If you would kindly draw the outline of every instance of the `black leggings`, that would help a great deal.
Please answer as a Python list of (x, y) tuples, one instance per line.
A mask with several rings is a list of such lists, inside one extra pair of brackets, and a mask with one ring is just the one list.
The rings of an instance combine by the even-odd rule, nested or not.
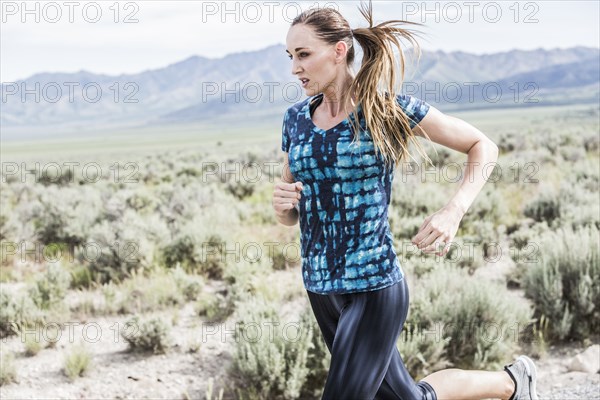
[(323, 295), (307, 291), (310, 303), (319, 326), (331, 355), (331, 362), (323, 394), (322, 400), (368, 399), (437, 400), (434, 390), (426, 381), (415, 382), (408, 373), (396, 345), (408, 313), (409, 299), (408, 287), (405, 279), (391, 286), (378, 290), (356, 293)]

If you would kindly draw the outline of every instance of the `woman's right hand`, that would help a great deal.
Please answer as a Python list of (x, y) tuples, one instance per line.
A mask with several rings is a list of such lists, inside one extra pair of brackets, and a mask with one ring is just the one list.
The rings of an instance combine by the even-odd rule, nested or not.
[(295, 208), (301, 198), (301, 194), (303, 187), (302, 182), (298, 181), (291, 183), (281, 181), (275, 185), (273, 196), (273, 206), (277, 214), (282, 216), (294, 208)]

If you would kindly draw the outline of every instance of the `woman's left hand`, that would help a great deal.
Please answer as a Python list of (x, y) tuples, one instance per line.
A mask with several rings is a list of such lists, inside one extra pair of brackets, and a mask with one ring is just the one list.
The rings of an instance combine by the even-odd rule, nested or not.
[(445, 256), (449, 250), (452, 241), (455, 236), (464, 213), (456, 206), (452, 205), (448, 205), (426, 218), (416, 234), (412, 239), (412, 243), (414, 244), (425, 253), (434, 253), (439, 256)]

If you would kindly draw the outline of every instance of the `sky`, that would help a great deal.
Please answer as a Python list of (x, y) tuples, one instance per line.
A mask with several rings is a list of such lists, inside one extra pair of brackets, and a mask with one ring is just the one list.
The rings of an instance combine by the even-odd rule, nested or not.
[[(334, 7), (347, 18), (352, 29), (369, 25), (359, 11), (360, 1), (175, 1), (153, 0), (124, 1), (110, 0), (82, 1), (14, 1), (0, 0), (0, 81), (4, 83), (26, 78), (38, 72), (75, 72), (83, 69), (94, 73), (116, 75), (162, 68), (194, 55), (217, 59), (231, 53), (258, 50), (274, 44), (284, 44), (291, 20), (301, 11), (314, 7)], [(565, 48), (575, 46), (599, 47), (600, 28), (599, 20), (600, 10), (598, 1), (388, 1), (372, 1), (375, 23), (396, 19), (422, 23), (420, 27), (408, 26), (419, 31), (419, 42), (423, 50), (461, 51), (478, 54), (487, 54), (518, 49), (523, 50)]]

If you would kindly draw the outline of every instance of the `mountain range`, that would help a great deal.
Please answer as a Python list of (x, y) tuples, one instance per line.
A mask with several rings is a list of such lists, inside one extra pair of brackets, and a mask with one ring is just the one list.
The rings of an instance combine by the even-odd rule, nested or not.
[[(246, 124), (271, 119), (279, 123), (286, 108), (306, 97), (296, 77), (292, 75), (291, 63), (282, 43), (256, 51), (234, 53), (218, 59), (193, 56), (165, 67), (132, 74), (110, 75), (92, 73), (84, 70), (74, 73), (38, 73), (18, 82), (3, 82), (1, 86), (2, 106), (0, 117), (4, 140), (28, 137), (46, 137), (55, 132), (82, 132), (104, 128), (144, 127), (185, 123), (209, 124), (213, 121), (228, 121), (234, 124)], [(463, 52), (423, 51), (418, 62), (411, 49), (405, 50), (406, 69), (401, 91), (423, 99), (444, 111), (502, 107), (524, 107), (574, 103), (600, 103), (600, 48), (574, 47), (564, 49), (515, 50), (480, 55)], [(362, 56), (359, 50), (354, 68), (358, 71)]]

